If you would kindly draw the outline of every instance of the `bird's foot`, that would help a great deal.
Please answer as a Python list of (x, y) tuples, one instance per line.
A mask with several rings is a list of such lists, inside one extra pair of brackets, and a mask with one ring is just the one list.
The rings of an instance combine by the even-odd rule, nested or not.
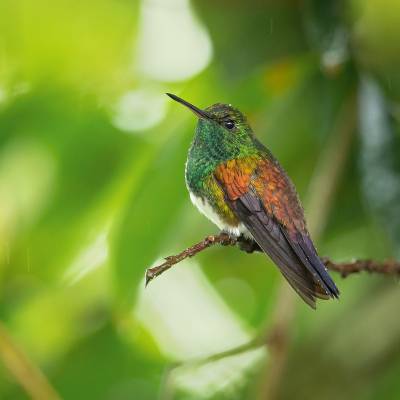
[(219, 235), (216, 236), (219, 238), (219, 243), (223, 246), (231, 246), (236, 245), (236, 244), (238, 240), (237, 236), (234, 236), (224, 230), (222, 230)]
[(240, 250), (244, 251), (248, 253), (258, 252), (262, 252), (262, 250), (260, 247), (254, 240), (241, 235), (236, 239), (239, 246)]

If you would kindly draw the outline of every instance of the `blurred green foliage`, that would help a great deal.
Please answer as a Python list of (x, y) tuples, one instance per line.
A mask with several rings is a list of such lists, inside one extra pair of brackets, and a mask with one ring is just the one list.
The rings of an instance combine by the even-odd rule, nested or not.
[[(400, 257), (400, 40), (400, 4), (397, 0), (307, 1), (179, 0), (108, 0), (92, 1), (3, 0), (0, 4), (0, 319), (15, 342), (42, 371), (63, 399), (259, 399), (260, 366), (270, 368), (268, 350), (256, 349), (234, 356), (194, 364), (188, 360), (209, 356), (245, 343), (266, 330), (276, 307), (276, 293), (282, 278), (263, 255), (248, 255), (231, 248), (215, 248), (164, 274), (144, 291), (144, 270), (162, 257), (185, 248), (216, 229), (191, 207), (184, 183), (184, 165), (195, 123), (193, 117), (167, 99), (163, 92), (174, 92), (202, 107), (218, 102), (233, 103), (247, 114), (256, 133), (280, 160), (296, 184), (303, 199), (319, 197), (307, 190), (333, 137), (344, 102), (355, 92), (357, 127), (319, 244), (320, 253), (336, 260)], [(297, 303), (293, 339), (278, 398), (398, 399), (400, 395), (400, 323), (396, 317), (400, 294), (396, 279), (362, 275), (337, 280), (342, 293), (341, 301), (320, 304), (316, 313)], [(2, 356), (0, 367), (0, 398), (5, 400), (29, 398)], [(307, 215), (314, 215), (305, 202)]]

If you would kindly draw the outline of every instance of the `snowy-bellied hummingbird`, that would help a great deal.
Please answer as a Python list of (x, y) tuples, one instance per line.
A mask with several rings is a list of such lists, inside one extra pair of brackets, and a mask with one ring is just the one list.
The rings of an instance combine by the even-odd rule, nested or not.
[(199, 210), (223, 231), (247, 244), (248, 248), (265, 252), (279, 268), (282, 274), (293, 288), (308, 305), (315, 308), (317, 298), (323, 299), (338, 298), (339, 291), (318, 255), (307, 229), (303, 211), (294, 185), (273, 155), (255, 136), (244, 115), (237, 109), (230, 105), (217, 103), (203, 110), (173, 94), (167, 93), (169, 97), (185, 106), (198, 117), (194, 138), (190, 147), (186, 164), (185, 177), (191, 200)]

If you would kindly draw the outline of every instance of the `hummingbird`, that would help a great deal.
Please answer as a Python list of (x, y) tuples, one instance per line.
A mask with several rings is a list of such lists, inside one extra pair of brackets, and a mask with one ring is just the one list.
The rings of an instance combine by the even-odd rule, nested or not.
[(237, 239), (247, 252), (262, 251), (276, 264), (290, 285), (309, 306), (316, 309), (316, 299), (339, 298), (339, 291), (319, 256), (307, 229), (303, 210), (294, 185), (275, 157), (256, 137), (244, 114), (229, 104), (218, 103), (202, 109), (171, 93), (165, 93), (171, 98), (186, 107), (196, 115), (198, 119), (194, 137), (189, 150), (185, 171), (185, 179), (192, 203), (212, 222), (222, 231)]

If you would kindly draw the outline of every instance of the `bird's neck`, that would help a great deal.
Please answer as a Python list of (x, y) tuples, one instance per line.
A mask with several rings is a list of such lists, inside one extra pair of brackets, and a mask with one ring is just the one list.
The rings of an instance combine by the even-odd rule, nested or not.
[(223, 160), (219, 157), (215, 157), (208, 152), (207, 146), (203, 143), (199, 143), (195, 138), (190, 148), (187, 160), (185, 177), (187, 185), (190, 191), (197, 195), (202, 195), (204, 181), (214, 172), (216, 168)]

